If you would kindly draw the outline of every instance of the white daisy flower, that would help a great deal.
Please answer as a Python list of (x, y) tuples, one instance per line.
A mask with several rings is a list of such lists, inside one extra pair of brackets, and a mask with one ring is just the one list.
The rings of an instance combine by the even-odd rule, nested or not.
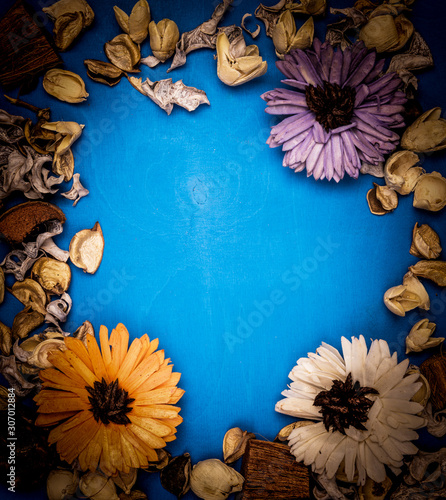
[(318, 420), (314, 424), (294, 429), (288, 438), (291, 451), (298, 461), (312, 466), (313, 472), (326, 473), (329, 478), (333, 477), (343, 461), (348, 480), (352, 482), (357, 475), (357, 484), (364, 484), (367, 476), (379, 483), (386, 478), (386, 465), (396, 474), (400, 473), (404, 455), (414, 455), (419, 449), (411, 442), (419, 437), (415, 430), (425, 425), (425, 419), (416, 415), (423, 410), (423, 406), (410, 400), (420, 387), (417, 374), (405, 376), (409, 360), (398, 363), (396, 351), (392, 356), (385, 340), (375, 340), (368, 351), (364, 336), (350, 340), (341, 337), (343, 356), (336, 349), (325, 343), (306, 358), (300, 358), (289, 375), (292, 381), (289, 389), (281, 393), (286, 397), (276, 404), (276, 411), (300, 418)]

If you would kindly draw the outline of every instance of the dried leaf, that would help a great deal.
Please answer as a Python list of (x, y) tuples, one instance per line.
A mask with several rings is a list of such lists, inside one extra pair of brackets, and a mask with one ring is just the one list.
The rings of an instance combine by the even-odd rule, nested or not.
[(46, 314), (46, 309), (47, 297), (45, 292), (41, 286), (34, 280), (28, 278), (20, 282), (20, 281), (15, 282), (10, 292), (25, 306), (44, 315)]
[(39, 282), (43, 289), (53, 294), (62, 295), (68, 289), (71, 279), (71, 271), (69, 265), (65, 263), (49, 257), (41, 257), (33, 266), (31, 276)]
[(446, 261), (420, 260), (414, 265), (408, 269), (416, 276), (429, 279), (438, 285), (442, 287), (446, 287)]

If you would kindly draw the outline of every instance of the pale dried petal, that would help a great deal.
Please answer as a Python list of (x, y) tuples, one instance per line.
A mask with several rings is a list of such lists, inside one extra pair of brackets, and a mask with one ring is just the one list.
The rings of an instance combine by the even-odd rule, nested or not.
[(430, 303), (428, 295), (424, 287), (418, 279), (410, 272), (404, 275), (403, 284), (391, 288), (386, 291), (384, 297), (384, 303), (390, 311), (399, 316), (405, 316), (406, 312), (407, 312), (418, 307), (429, 311)]
[(80, 199), (88, 195), (89, 194), (89, 190), (83, 187), (80, 181), (80, 174), (78, 173), (73, 175), (73, 183), (71, 189), (67, 192), (60, 194), (69, 200), (74, 200), (73, 206), (76, 206)]

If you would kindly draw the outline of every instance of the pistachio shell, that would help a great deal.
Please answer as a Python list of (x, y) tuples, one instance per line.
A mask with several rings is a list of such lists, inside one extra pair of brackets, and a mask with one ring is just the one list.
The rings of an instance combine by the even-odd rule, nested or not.
[(12, 294), (21, 302), (23, 303), (25, 307), (28, 306), (32, 309), (44, 315), (46, 314), (47, 297), (45, 292), (38, 282), (32, 279), (27, 278), (21, 282), (19, 281), (15, 282), (11, 290)]
[(446, 206), (446, 179), (439, 172), (433, 172), (431, 173), (422, 175), (419, 179), (415, 187), (414, 193), (413, 206), (422, 209), (432, 211), (438, 211), (442, 209)]
[(174, 21), (168, 19), (164, 19), (156, 23), (152, 20), (149, 25), (150, 42), (150, 46), (155, 57), (162, 62), (164, 62), (174, 54), (176, 46), (180, 36), (178, 28)]
[(116, 21), (117, 19), (118, 24), (124, 32), (124, 33), (129, 34), (129, 17), (123, 10), (116, 6), (113, 7), (113, 8), (115, 15)]
[(420, 175), (425, 172), (423, 168), (415, 166), (419, 163), (419, 158), (416, 153), (409, 151), (399, 151), (392, 154), (385, 163), (384, 172), (384, 176), (386, 184), (398, 193), (402, 195), (406, 195), (413, 191)]
[(65, 263), (49, 257), (43, 257), (36, 261), (32, 268), (32, 277), (35, 277), (42, 287), (44, 289), (51, 293), (61, 295), (68, 289), (71, 278), (71, 271), (69, 265)]
[(70, 258), (74, 265), (81, 268), (87, 273), (94, 274), (98, 269), (102, 259), (104, 247), (104, 240), (102, 230), (100, 225), (97, 221), (93, 228), (80, 231), (74, 235), (70, 243), (69, 250)]
[(420, 226), (416, 223), (413, 230), (412, 242), (410, 250), (410, 254), (423, 259), (437, 259), (441, 253), (442, 249), (439, 236), (429, 225), (423, 224)]
[(43, 86), (46, 92), (60, 100), (70, 103), (79, 103), (85, 101), (89, 94), (86, 91), (85, 84), (80, 76), (70, 71), (54, 68), (46, 72), (43, 81)]
[(441, 117), (441, 108), (436, 107), (427, 111), (417, 118), (405, 131), (401, 139), (401, 147), (405, 149), (417, 152), (430, 152), (440, 150), (446, 148), (446, 120)]
[(120, 69), (127, 72), (134, 72), (139, 70), (135, 69), (135, 65), (140, 61), (140, 52), (139, 48), (132, 40), (128, 34), (122, 34), (117, 36), (110, 41), (106, 43), (104, 47), (105, 53), (110, 62)]

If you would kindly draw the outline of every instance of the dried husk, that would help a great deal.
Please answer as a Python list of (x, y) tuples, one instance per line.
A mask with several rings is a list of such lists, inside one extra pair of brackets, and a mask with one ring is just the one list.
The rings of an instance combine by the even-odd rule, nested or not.
[(89, 471), (81, 477), (79, 484), (79, 488), (85, 496), (93, 500), (119, 500), (117, 494), (115, 485), (111, 477), (108, 477), (104, 475)]
[(209, 459), (197, 463), (192, 470), (190, 484), (192, 491), (200, 498), (207, 500), (225, 500), (233, 493), (241, 491), (243, 487), (244, 480), (243, 476), (233, 469), (217, 459)]
[(36, 328), (43, 324), (44, 320), (44, 315), (38, 312), (33, 310), (28, 306), (16, 315), (13, 321), (12, 332), (12, 336), (15, 338), (25, 338)]
[(417, 118), (405, 131), (401, 139), (401, 147), (415, 152), (432, 152), (446, 148), (446, 120), (441, 117), (441, 108), (436, 107), (427, 111)]
[(398, 193), (402, 195), (406, 195), (414, 190), (419, 177), (425, 172), (422, 167), (416, 166), (419, 162), (419, 158), (416, 153), (409, 151), (399, 151), (392, 154), (385, 163), (384, 172), (384, 176), (386, 184)]
[(374, 182), (374, 188), (370, 189), (367, 194), (367, 200), (369, 208), (372, 214), (377, 215), (384, 215), (391, 212), (397, 207), (398, 203), (398, 198), (396, 193), (393, 189), (386, 186), (380, 186)]
[(105, 84), (109, 86), (113, 86), (120, 82), (123, 75), (123, 71), (112, 64), (98, 60), (88, 59), (83, 62), (87, 68), (87, 75), (93, 80), (97, 82)]
[(90, 26), (94, 19), (94, 12), (88, 3), (84, 0), (60, 0), (48, 7), (44, 7), (42, 10), (49, 16), (54, 20), (57, 20), (58, 18), (67, 14), (72, 14), (77, 12), (81, 12), (83, 14), (85, 26)]
[(90, 335), (94, 336), (95, 335), (94, 331), (94, 327), (90, 321), (86, 320), (81, 326), (77, 328), (77, 330), (73, 333), (73, 337), (78, 339), (82, 341), (86, 346), (87, 344), (87, 336)]
[(78, 11), (74, 13), (68, 13), (60, 16), (56, 19), (54, 27), (54, 41), (57, 48), (62, 52), (67, 50), (82, 31), (84, 27), (84, 17), (83, 13)]
[(274, 442), (284, 442), (288, 441), (290, 435), (293, 430), (297, 428), (303, 427), (309, 425), (314, 424), (315, 422), (307, 420), (303, 420), (301, 421), (297, 421), (287, 425), (287, 426), (283, 427), (276, 436), (274, 440)]
[(149, 25), (150, 42), (150, 46), (155, 57), (162, 62), (164, 62), (174, 54), (176, 46), (179, 40), (180, 34), (177, 26), (174, 21), (168, 19), (164, 19), (156, 23), (152, 20)]
[(224, 437), (223, 442), (223, 455), (225, 464), (230, 464), (235, 462), (242, 457), (246, 449), (247, 444), (250, 439), (255, 439), (255, 435), (246, 431), (242, 431), (239, 427), (233, 428), (227, 431)]
[(118, 6), (114, 6), (113, 8), (115, 15), (116, 20), (121, 29), (125, 32), (123, 33), (129, 34), (129, 16), (121, 9)]
[(104, 50), (106, 55), (110, 62), (120, 69), (127, 72), (139, 72), (139, 70), (135, 68), (136, 64), (140, 61), (140, 49), (132, 40), (128, 34), (120, 34), (104, 45)]
[(385, 500), (393, 484), (392, 480), (386, 476), (385, 480), (379, 483), (375, 481), (368, 477), (364, 485), (361, 485), (358, 490), (359, 500)]
[(431, 338), (436, 328), (436, 324), (431, 322), (426, 318), (417, 322), (412, 328), (406, 339), (406, 355), (410, 352), (421, 352), (424, 350), (440, 345), (445, 339), (440, 337)]
[(409, 268), (410, 272), (417, 276), (431, 280), (439, 286), (446, 287), (446, 261), (421, 260), (414, 265)]
[(418, 383), (422, 383), (420, 389), (412, 396), (411, 400), (420, 404), (425, 408), (430, 398), (431, 393), (429, 384), (426, 378), (420, 371), (419, 367), (414, 365), (410, 365), (405, 375), (405, 376), (409, 376), (416, 373), (419, 377), (417, 381)]
[(137, 473), (138, 469), (134, 468), (130, 468), (129, 472), (125, 473), (123, 471), (119, 471), (117, 476), (112, 478), (116, 486), (122, 489), (126, 494), (130, 494), (132, 488), (136, 482), (137, 478)]
[(74, 495), (77, 489), (79, 482), (79, 475), (68, 470), (58, 469), (50, 471), (47, 480), (47, 492), (48, 500), (61, 500), (68, 496)]
[(312, 45), (314, 34), (314, 22), (312, 16), (297, 30), (294, 18), (290, 10), (285, 10), (280, 17), (272, 32), (272, 38), (275, 48), (276, 55), (281, 59), (292, 50), (297, 49), (306, 49)]
[(438, 172), (433, 172), (428, 174), (424, 174), (419, 178), (414, 190), (414, 194), (413, 205), (414, 207), (430, 211), (438, 211), (442, 209), (446, 206), (446, 179)]
[(62, 295), (68, 289), (71, 279), (71, 271), (69, 265), (65, 263), (49, 257), (42, 257), (36, 261), (32, 268), (31, 275), (34, 278), (39, 282), (43, 289), (53, 294)]
[(423, 224), (419, 227), (417, 222), (413, 228), (412, 243), (410, 249), (410, 254), (416, 257), (424, 259), (437, 259), (441, 253), (442, 249), (439, 236), (428, 224)]
[(10, 353), (12, 346), (12, 332), (11, 328), (6, 325), (2, 322), (0, 322), (0, 350), (3, 355), (8, 356)]
[(134, 6), (129, 17), (129, 34), (131, 38), (135, 43), (140, 44), (146, 39), (149, 29), (149, 24), (151, 20), (150, 8), (148, 2), (145, 0), (139, 0)]
[(58, 175), (63, 176), (65, 182), (68, 182), (72, 179), (74, 171), (74, 157), (71, 149), (69, 149), (61, 154), (55, 153), (54, 156), (52, 168), (53, 172)]
[(69, 250), (70, 258), (74, 265), (82, 269), (87, 273), (94, 274), (99, 267), (102, 259), (104, 247), (104, 239), (101, 227), (98, 221), (93, 228), (82, 230), (75, 234), (70, 243)]
[(43, 81), (43, 86), (46, 92), (60, 100), (70, 103), (79, 103), (85, 101), (89, 94), (86, 91), (85, 84), (81, 77), (75, 73), (70, 71), (54, 68), (46, 72)]
[(44, 315), (46, 314), (47, 297), (45, 292), (38, 282), (29, 278), (28, 278), (24, 280), (15, 282), (12, 287), (11, 292), (25, 307), (29, 306), (33, 310), (39, 312)]
[(48, 339), (41, 342), (36, 346), (31, 355), (28, 359), (27, 363), (41, 369), (50, 368), (54, 365), (47, 359), (51, 354), (58, 351), (62, 351), (66, 350), (65, 342), (61, 339), (54, 338), (52, 339)]
[(174, 495), (179, 499), (186, 494), (190, 487), (191, 465), (191, 458), (189, 453), (185, 453), (185, 454), (172, 458), (166, 466), (161, 470), (160, 477), (161, 484), (166, 490)]
[(366, 25), (362, 27), (358, 37), (359, 40), (362, 40), (369, 49), (375, 49), (378, 53), (385, 52), (391, 52), (396, 51), (402, 48), (413, 34), (413, 24), (402, 14), (396, 17), (390, 14), (386, 14), (370, 18)]
[(5, 287), (5, 275), (2, 267), (0, 267), (0, 304), (4, 301)]
[(413, 273), (409, 271), (404, 277), (402, 285), (392, 287), (385, 292), (384, 297), (384, 302), (386, 306), (390, 311), (399, 316), (405, 316), (406, 312), (407, 312), (418, 307), (425, 310), (429, 310), (430, 306), (430, 302), (428, 294), (424, 287)]

